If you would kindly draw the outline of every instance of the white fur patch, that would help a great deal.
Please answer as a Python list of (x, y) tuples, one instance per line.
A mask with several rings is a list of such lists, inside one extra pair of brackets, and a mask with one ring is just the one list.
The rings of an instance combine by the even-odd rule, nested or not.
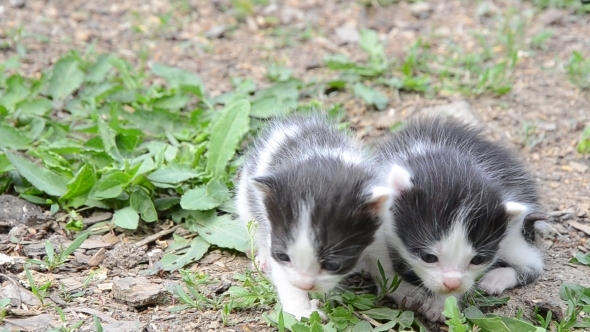
[(268, 167), (274, 155), (285, 140), (291, 137), (295, 137), (301, 129), (296, 126), (290, 126), (288, 127), (280, 128), (276, 128), (269, 137), (263, 150), (260, 151), (259, 157), (258, 167), (256, 172), (256, 176), (260, 176), (265, 174)]
[(394, 191), (394, 194), (397, 195), (402, 191), (411, 187), (412, 186), (411, 175), (408, 170), (397, 164), (394, 164), (390, 169), (388, 176), (388, 182), (391, 187)]
[(511, 267), (507, 267), (503, 268), (499, 268), (488, 271), (480, 280), (478, 284), (480, 288), (490, 295), (498, 295), (508, 288), (514, 287), (518, 284), (517, 273), (515, 269)]
[(505, 203), (506, 212), (512, 217), (510, 218), (515, 218), (519, 217), (527, 212), (528, 208), (524, 205), (520, 203), (510, 201)]

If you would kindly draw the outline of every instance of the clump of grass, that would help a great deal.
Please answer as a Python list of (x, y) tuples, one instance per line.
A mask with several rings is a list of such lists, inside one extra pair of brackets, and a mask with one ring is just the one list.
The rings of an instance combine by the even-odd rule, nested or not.
[(574, 84), (584, 89), (590, 88), (590, 58), (585, 58), (580, 52), (574, 51), (571, 56), (566, 65), (566, 71), (568, 75), (569, 80)]

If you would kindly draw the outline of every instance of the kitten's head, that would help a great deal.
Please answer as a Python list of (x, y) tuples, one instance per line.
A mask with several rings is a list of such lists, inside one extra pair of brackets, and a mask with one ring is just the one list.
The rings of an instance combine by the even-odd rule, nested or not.
[(274, 265), (281, 268), (291, 284), (303, 290), (317, 292), (326, 292), (334, 288), (343, 277), (354, 269), (363, 252), (374, 240), (375, 234), (382, 224), (382, 216), (386, 214), (393, 194), (392, 190), (385, 186), (378, 186), (373, 172), (364, 166), (352, 165), (337, 158), (316, 158), (302, 161), (292, 167), (284, 168), (268, 175), (253, 179), (260, 192), (271, 228), (271, 257), (278, 263)]
[[(524, 216), (527, 207), (519, 203), (505, 201), (500, 187), (461, 158), (443, 153), (416, 158), (406, 166), (411, 170), (413, 187), (403, 191), (393, 204), (395, 231), (398, 251), (408, 268), (407, 275), (414, 284), (418, 283), (434, 293), (441, 294), (460, 295), (473, 287), (477, 278), (483, 274), (496, 260), (501, 240), (505, 237), (509, 224)], [(395, 183), (395, 176), (390, 176), (390, 183)]]

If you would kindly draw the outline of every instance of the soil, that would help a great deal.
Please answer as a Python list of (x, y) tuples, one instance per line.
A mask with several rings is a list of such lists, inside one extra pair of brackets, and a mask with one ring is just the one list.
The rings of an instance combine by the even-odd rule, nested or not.
[[(353, 98), (350, 92), (338, 92), (325, 97), (324, 104), (342, 103), (348, 118), (359, 137), (367, 139), (381, 135), (391, 124), (432, 108), (450, 106), (464, 109), (468, 117), (482, 126), (489, 137), (518, 151), (537, 179), (544, 209), (554, 217), (538, 239), (546, 258), (545, 274), (534, 284), (507, 292), (511, 298), (507, 305), (496, 308), (495, 312), (512, 315), (522, 308), (525, 315), (532, 315), (532, 308), (537, 305), (557, 311), (566, 309), (558, 294), (560, 285), (567, 281), (590, 286), (590, 275), (588, 267), (567, 263), (575, 253), (590, 251), (589, 235), (578, 229), (590, 228), (590, 160), (575, 152), (584, 127), (590, 123), (590, 95), (568, 81), (563, 65), (575, 49), (590, 57), (590, 15), (579, 15), (567, 9), (536, 10), (531, 1), (426, 1), (422, 7), (404, 1), (385, 6), (371, 0), (362, 1), (312, 0), (287, 0), (255, 8), (254, 14), (242, 16), (232, 8), (230, 0), (160, 0), (94, 1), (66, 0), (54, 1), (13, 0), (0, 3), (0, 37), (9, 42), (0, 52), (0, 63), (17, 54), (16, 40), (25, 48), (21, 71), (35, 77), (70, 49), (83, 52), (92, 46), (98, 53), (112, 52), (137, 64), (142, 55), (147, 56), (148, 63), (157, 62), (179, 67), (198, 74), (212, 97), (231, 90), (231, 77), (251, 78), (261, 87), (267, 86), (266, 65), (276, 63), (292, 68), (295, 76), (304, 79), (334, 77), (321, 64), (325, 55), (340, 53), (357, 60), (365, 57), (354, 41), (357, 28), (376, 29), (385, 43), (387, 56), (401, 62), (412, 41), (435, 34), (446, 35), (467, 48), (474, 44), (473, 31), (485, 31), (494, 27), (489, 16), (476, 14), (485, 7), (491, 14), (515, 8), (526, 20), (525, 37), (529, 39), (543, 30), (552, 30), (553, 34), (544, 47), (533, 51), (523, 51), (514, 70), (513, 90), (504, 96), (467, 97), (449, 94), (438, 94), (432, 97), (404, 92), (392, 95), (388, 110), (380, 112)], [(63, 305), (68, 322), (86, 321), (81, 330), (93, 330), (92, 315), (99, 314), (107, 331), (274, 331), (261, 317), (266, 307), (231, 314), (229, 327), (223, 327), (219, 311), (198, 311), (168, 312), (169, 302), (135, 308), (113, 297), (110, 286), (115, 278), (136, 277), (162, 252), (151, 242), (138, 250), (125, 243), (115, 244), (104, 239), (93, 247), (80, 249), (76, 261), (88, 260), (104, 247), (108, 256), (102, 271), (95, 276), (85, 295)], [(63, 243), (68, 241), (55, 226), (60, 220), (48, 220), (47, 215), (24, 203), (12, 203), (0, 213), (12, 213), (12, 219), (4, 217), (0, 226), (0, 252), (11, 256), (39, 256), (46, 238)], [(206, 273), (231, 285), (233, 272), (246, 270), (251, 264), (247, 257), (230, 252), (216, 250), (188, 269)], [(38, 325), (29, 329), (42, 331), (59, 324), (59, 317), (53, 309), (38, 309), (32, 299), (21, 298), (23, 309), (35, 307)], [(51, 275), (74, 288), (88, 277), (92, 269), (66, 265)], [(16, 282), (26, 280), (25, 276), (12, 274), (18, 264), (1, 263), (3, 288), (17, 287)], [(144, 276), (154, 285), (165, 285), (180, 280), (179, 274)], [(28, 239), (29, 243), (15, 244), (9, 241), (9, 234)], [(136, 238), (122, 233), (123, 242), (134, 242)], [(525, 135), (525, 127), (532, 124), (535, 132)], [(300, 38), (309, 30), (314, 31), (310, 38)], [(443, 328), (432, 324), (433, 332)]]

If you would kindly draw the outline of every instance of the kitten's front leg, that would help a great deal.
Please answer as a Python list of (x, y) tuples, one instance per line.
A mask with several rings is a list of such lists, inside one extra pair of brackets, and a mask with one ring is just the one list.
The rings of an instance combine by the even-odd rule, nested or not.
[(404, 309), (417, 310), (421, 307), (425, 300), (426, 299), (421, 288), (418, 286), (413, 285), (405, 281), (402, 281), (396, 291), (390, 295), (394, 300), (399, 307)]
[(520, 232), (513, 231), (500, 243), (499, 259), (503, 261), (510, 266), (492, 269), (486, 272), (477, 285), (487, 293), (496, 295), (501, 293), (505, 290), (519, 285), (525, 285), (535, 280), (543, 271), (543, 260), (542, 255), (539, 249), (528, 244)]
[(296, 287), (290, 283), (284, 273), (283, 269), (273, 260), (269, 258), (269, 262), (271, 267), (271, 279), (277, 290), (280, 302), (284, 311), (293, 315), (299, 320), (303, 317), (309, 317), (314, 311), (318, 311), (321, 317), (325, 319), (325, 314), (318, 310), (319, 304), (319, 300), (310, 300), (308, 292)]
[(424, 302), (418, 311), (424, 315), (428, 320), (433, 321), (437, 321), (442, 322), (445, 320), (445, 316), (442, 313), (444, 309), (444, 305), (445, 301), (449, 296), (445, 296), (437, 295), (438, 296), (429, 297), (425, 298)]

